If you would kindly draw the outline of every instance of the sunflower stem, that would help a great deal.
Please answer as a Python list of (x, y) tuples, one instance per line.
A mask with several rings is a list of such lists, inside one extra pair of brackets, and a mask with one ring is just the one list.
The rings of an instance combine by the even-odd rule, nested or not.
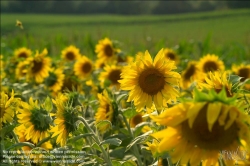
[(83, 117), (79, 117), (78, 115), (78, 120), (82, 121), (87, 129), (87, 130), (93, 134), (92, 137), (93, 139), (97, 144), (100, 148), (102, 152), (104, 159), (106, 162), (108, 166), (112, 166), (112, 163), (107, 152), (105, 150), (102, 145), (100, 145), (101, 143), (99, 139), (95, 134), (93, 130), (91, 129), (89, 125)]
[[(138, 163), (139, 166), (143, 166), (144, 165), (141, 159), (141, 154), (140, 156), (139, 150), (137, 145), (133, 146), (132, 147), (133, 151), (135, 156), (136, 156)], [(134, 135), (126, 118), (123, 114), (124, 113), (121, 113), (124, 121), (132, 138), (134, 139)]]

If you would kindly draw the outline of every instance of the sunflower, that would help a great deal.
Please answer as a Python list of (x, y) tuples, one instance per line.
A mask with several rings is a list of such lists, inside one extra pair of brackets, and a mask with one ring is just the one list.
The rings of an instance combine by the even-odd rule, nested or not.
[(195, 61), (189, 61), (187, 66), (186, 68), (181, 74), (182, 77), (181, 86), (183, 89), (187, 89), (194, 81), (202, 80), (204, 78), (205, 74), (199, 71), (199, 69), (197, 67), (197, 62)]
[(205, 73), (209, 72), (210, 71), (218, 71), (216, 70), (223, 71), (225, 68), (224, 63), (223, 61), (219, 59), (219, 57), (213, 54), (208, 54), (203, 57), (201, 58), (200, 59), (198, 63), (197, 66), (199, 69), (201, 71)]
[(74, 65), (74, 69), (75, 75), (82, 79), (86, 79), (89, 75), (90, 76), (94, 68), (93, 62), (88, 58), (86, 56), (82, 56)]
[(32, 55), (32, 51), (29, 49), (25, 47), (21, 47), (23, 48), (16, 49), (14, 52), (14, 54), (15, 58), (19, 59), (20, 58), (24, 58), (25, 59), (31, 56)]
[(158, 53), (153, 61), (147, 50), (143, 56), (138, 56), (136, 62), (132, 63), (125, 67), (121, 75), (122, 80), (117, 81), (121, 83), (121, 90), (130, 90), (129, 96), (127, 101), (134, 101), (134, 105), (137, 107), (137, 111), (141, 111), (144, 107), (151, 108), (152, 104), (154, 103), (157, 109), (163, 106), (166, 107), (166, 103), (176, 99), (178, 92), (175, 88), (180, 80), (180, 74), (171, 70), (176, 69), (176, 66), (174, 65), (174, 61), (169, 60), (164, 57), (164, 53), (162, 48)]
[[(107, 91), (105, 91), (101, 94), (100, 92), (98, 95), (98, 99), (100, 104), (98, 109), (95, 115), (96, 124), (97, 124), (101, 121), (106, 120), (110, 121), (112, 124), (114, 116), (114, 111), (115, 111), (113, 107), (112, 102), (108, 95)], [(102, 133), (106, 132), (110, 126), (108, 125), (110, 124), (106, 124), (104, 125), (98, 126), (99, 131)]]
[(117, 81), (121, 79), (120, 75), (122, 72), (122, 67), (121, 67), (114, 65), (107, 65), (104, 67), (104, 71), (100, 73), (99, 80), (100, 81), (103, 88), (105, 87), (105, 83), (109, 83), (111, 85), (109, 86), (113, 86), (117, 88), (115, 89), (119, 89), (120, 83)]
[(65, 77), (63, 81), (63, 85), (61, 89), (63, 91), (73, 91), (75, 89), (80, 90), (80, 85), (78, 81), (74, 76), (66, 75), (65, 76)]
[(51, 59), (48, 57), (44, 57), (48, 54), (47, 49), (44, 49), (42, 53), (39, 53), (37, 50), (35, 57), (32, 57), (27, 59), (29, 65), (27, 73), (27, 76), (28, 80), (32, 79), (34, 78), (37, 83), (39, 83), (43, 82), (45, 78), (49, 76), (49, 72), (51, 63)]
[(19, 103), (20, 98), (15, 98), (14, 96), (14, 92), (12, 89), (11, 97), (9, 98), (7, 94), (2, 91), (1, 93), (0, 104), (1, 104), (0, 107), (0, 129), (2, 129), (2, 123), (9, 123), (7, 122), (11, 123), (13, 120), (14, 114), (15, 116), (15, 111)]
[(104, 62), (106, 61), (109, 61), (114, 59), (117, 52), (117, 49), (114, 48), (113, 45), (112, 41), (108, 38), (104, 38), (103, 40), (99, 40), (98, 44), (96, 46), (95, 51), (97, 54), (98, 59), (102, 59), (100, 60)]
[(55, 104), (57, 109), (56, 116), (56, 117), (54, 121), (55, 126), (49, 131), (53, 133), (52, 137), (56, 137), (57, 135), (56, 143), (62, 145), (60, 146), (65, 146), (67, 141), (67, 139), (70, 133), (76, 130), (75, 122), (77, 121), (77, 116), (78, 118), (77, 111), (77, 110), (72, 107), (72, 103), (69, 98), (69, 96), (63, 94), (59, 94), (56, 98), (57, 99), (53, 99), (53, 103)]
[(20, 114), (17, 115), (18, 121), (20, 124), (25, 126), (26, 130), (24, 134), (26, 140), (30, 140), (34, 143), (37, 144), (39, 140), (40, 141), (49, 136), (49, 132), (48, 131), (50, 128), (52, 120), (51, 117), (48, 112), (45, 108), (39, 106), (37, 100), (34, 102), (32, 98), (30, 96), (29, 103), (23, 102), (22, 101), (21, 106), (18, 111), (19, 111)]
[(224, 88), (226, 88), (226, 92), (228, 97), (232, 97), (233, 96), (232, 87), (232, 83), (229, 82), (229, 76), (227, 72), (224, 72), (222, 73), (218, 71), (214, 72), (208, 72), (204, 82), (200, 82), (197, 84), (200, 88), (209, 90), (213, 89), (218, 93)]
[(72, 45), (69, 46), (62, 50), (61, 55), (62, 59), (63, 59), (69, 62), (72, 61), (74, 61), (78, 59), (79, 57), (80, 59), (80, 50), (74, 46)]
[(106, 62), (101, 59), (97, 59), (95, 62), (95, 68), (98, 69), (103, 69), (106, 64)]
[(51, 69), (50, 73), (49, 71), (49, 75), (45, 80), (45, 86), (46, 84), (48, 88), (54, 92), (56, 92), (60, 91), (63, 85), (64, 77), (65, 77), (63, 73), (63, 70), (59, 68), (57, 69)]
[(225, 156), (221, 156), (221, 151), (235, 151), (239, 148), (247, 148), (247, 146), (243, 146), (241, 142), (244, 141), (249, 143), (250, 137), (248, 124), (250, 121), (249, 117), (236, 105), (237, 101), (235, 98), (227, 98), (225, 90), (222, 90), (219, 94), (212, 90), (208, 94), (195, 90), (195, 99), (192, 101), (187, 101), (174, 106), (157, 116), (152, 116), (152, 119), (159, 124), (166, 126), (168, 127), (151, 135), (160, 141), (157, 150), (160, 153), (168, 152), (170, 154), (172, 162), (175, 163), (179, 162), (180, 165), (188, 164), (192, 165), (199, 165), (202, 161), (202, 165), (219, 165), (219, 162), (223, 162), (227, 165), (232, 165), (238, 161), (232, 160), (234, 159), (228, 160)]
[(179, 58), (175, 52), (174, 51), (174, 50), (167, 48), (164, 49), (164, 54), (166, 58), (171, 60), (176, 62), (174, 63), (177, 64), (179, 63)]
[(29, 63), (27, 62), (29, 61), (22, 61), (18, 63), (15, 73), (16, 78), (19, 79), (24, 78), (26, 76), (27, 72), (27, 68)]
[[(242, 82), (246, 80), (246, 79), (250, 79), (250, 65), (246, 65), (242, 64), (240, 65), (233, 65), (232, 67), (232, 71), (237, 75), (241, 77), (242, 77), (240, 81), (242, 81)], [(246, 89), (250, 90), (250, 84), (245, 84)]]

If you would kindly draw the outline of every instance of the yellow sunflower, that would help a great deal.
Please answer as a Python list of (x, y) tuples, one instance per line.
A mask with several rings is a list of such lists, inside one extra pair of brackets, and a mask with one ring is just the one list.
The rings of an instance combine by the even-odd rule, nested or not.
[(152, 104), (154, 103), (157, 109), (163, 106), (166, 107), (166, 103), (172, 101), (170, 100), (175, 100), (178, 95), (176, 88), (181, 77), (179, 73), (173, 71), (171, 70), (176, 69), (174, 62), (165, 58), (164, 53), (162, 48), (158, 53), (153, 61), (147, 50), (144, 55), (137, 58), (136, 62), (132, 63), (125, 67), (121, 75), (122, 80), (117, 81), (121, 83), (120, 89), (125, 90), (129, 90), (129, 96), (127, 101), (134, 101), (134, 105), (137, 107), (137, 111), (141, 111), (144, 107), (151, 108)]
[(16, 58), (24, 58), (25, 59), (31, 56), (32, 55), (32, 51), (29, 49), (25, 47), (21, 47), (23, 48), (16, 49), (14, 52), (15, 59)]
[(63, 85), (63, 83), (65, 75), (63, 74), (63, 70), (59, 68), (55, 69), (51, 69), (50, 73), (49, 71), (49, 75), (45, 80), (45, 86), (46, 84), (48, 88), (54, 92), (56, 92), (60, 91)]
[(180, 84), (183, 89), (185, 89), (189, 88), (191, 84), (195, 81), (197, 82), (198, 80), (202, 80), (204, 78), (205, 74), (201, 72), (200, 71), (197, 67), (197, 62), (195, 61), (189, 61), (187, 66), (185, 70), (181, 73), (182, 79), (181, 84)]
[(35, 79), (36, 82), (39, 83), (43, 82), (45, 78), (49, 76), (49, 72), (51, 64), (51, 59), (48, 57), (44, 57), (48, 54), (47, 49), (44, 49), (42, 53), (39, 53), (37, 50), (35, 57), (32, 57), (27, 59), (29, 66), (27, 72), (27, 78), (28, 80), (33, 79)]
[(75, 131), (76, 128), (75, 123), (77, 121), (78, 113), (77, 115), (77, 110), (72, 107), (72, 103), (67, 95), (61, 94), (60, 94), (55, 98), (57, 99), (53, 99), (53, 102), (56, 106), (57, 110), (54, 122), (55, 126), (49, 131), (53, 133), (52, 137), (56, 137), (57, 135), (56, 143), (62, 145), (60, 146), (65, 146), (69, 135), (71, 132)]
[(103, 69), (106, 64), (106, 62), (101, 59), (97, 59), (95, 62), (95, 68), (98, 69)]
[(218, 71), (216, 70), (223, 71), (225, 68), (224, 63), (223, 61), (219, 59), (219, 57), (213, 54), (208, 54), (203, 57), (201, 58), (200, 59), (198, 63), (197, 66), (199, 69), (201, 71), (205, 73), (209, 72), (210, 71)]
[(168, 127), (151, 135), (160, 141), (157, 150), (160, 153), (168, 152), (170, 154), (172, 162), (175, 163), (179, 162), (180, 165), (189, 164), (193, 166), (199, 165), (201, 163), (205, 165), (219, 165), (219, 160), (223, 160), (226, 165), (234, 165), (237, 161), (233, 159), (227, 159), (226, 156), (221, 155), (222, 150), (230, 152), (235, 151), (239, 148), (247, 149), (247, 146), (243, 146), (242, 141), (249, 143), (250, 138), (249, 121), (249, 117), (236, 105), (237, 100), (233, 98), (227, 98), (225, 90), (222, 90), (218, 95), (214, 90), (207, 94), (196, 90), (195, 93), (196, 98), (192, 101), (187, 101), (174, 106), (157, 116), (152, 116), (152, 119), (159, 124), (166, 126)]
[(24, 78), (26, 76), (27, 72), (27, 68), (29, 63), (27, 62), (29, 61), (20, 61), (17, 66), (15, 73), (16, 78), (19, 79)]
[[(104, 91), (101, 95), (99, 92), (98, 97), (98, 99), (100, 104), (97, 111), (95, 115), (96, 124), (97, 124), (101, 121), (106, 120), (110, 121), (112, 123), (114, 116), (114, 110), (112, 104), (112, 102), (108, 95), (107, 91)], [(110, 124), (106, 124), (104, 125), (98, 126), (99, 131), (102, 133), (106, 132), (110, 126), (108, 125)]]
[(87, 77), (91, 75), (92, 71), (94, 70), (94, 66), (92, 61), (88, 58), (86, 56), (82, 56), (74, 65), (74, 69), (75, 75), (82, 79), (86, 79)]
[(120, 85), (121, 84), (117, 81), (121, 79), (120, 74), (121, 76), (122, 71), (122, 67), (121, 67), (114, 65), (107, 65), (104, 67), (104, 71), (100, 73), (99, 80), (101, 82), (101, 86), (104, 88), (105, 87), (105, 83), (107, 83), (111, 86), (116, 87), (117, 91), (119, 89)]
[[(246, 65), (242, 64), (240, 65), (233, 65), (232, 67), (232, 71), (237, 75), (241, 77), (242, 77), (240, 81), (242, 81), (242, 82), (246, 80), (246, 79), (250, 79), (250, 65)], [(246, 89), (250, 90), (250, 84), (245, 84)]]
[(228, 97), (232, 97), (233, 96), (232, 87), (232, 83), (229, 82), (229, 76), (227, 72), (224, 72), (222, 73), (218, 71), (214, 71), (216, 72), (211, 72), (207, 73), (207, 75), (204, 82), (200, 82), (196, 85), (202, 89), (210, 90), (213, 89), (218, 93), (224, 88), (226, 88), (226, 92)]
[(62, 59), (63, 59), (69, 62), (70, 61), (74, 61), (78, 59), (78, 57), (79, 59), (81, 55), (80, 54), (80, 50), (74, 46), (72, 45), (69, 46), (62, 50), (61, 55)]
[(175, 51), (169, 48), (165, 48), (164, 50), (164, 54), (166, 58), (171, 60), (176, 62), (174, 63), (177, 65), (179, 62), (179, 58), (177, 54), (176, 55)]
[(2, 124), (5, 123), (9, 123), (7, 122), (11, 123), (13, 120), (14, 114), (15, 116), (15, 111), (19, 103), (20, 98), (15, 98), (14, 96), (14, 92), (12, 89), (11, 97), (9, 98), (7, 94), (2, 91), (1, 93), (0, 104), (1, 104), (0, 107), (0, 129), (2, 129)]
[(117, 52), (117, 49), (114, 48), (112, 41), (108, 38), (104, 38), (103, 40), (99, 40), (98, 44), (96, 46), (95, 51), (97, 54), (98, 59), (102, 59), (100, 60), (104, 62), (106, 61), (109, 61), (114, 59)]
[(49, 136), (49, 132), (48, 131), (50, 128), (52, 120), (50, 115), (49, 115), (48, 111), (38, 105), (38, 101), (33, 101), (32, 97), (30, 97), (29, 102), (30, 103), (23, 102), (22, 101), (21, 106), (18, 110), (20, 114), (17, 115), (18, 121), (22, 126), (22, 124), (25, 126), (26, 130), (24, 134), (26, 140), (30, 140), (34, 143), (37, 144), (39, 140), (40, 141)]

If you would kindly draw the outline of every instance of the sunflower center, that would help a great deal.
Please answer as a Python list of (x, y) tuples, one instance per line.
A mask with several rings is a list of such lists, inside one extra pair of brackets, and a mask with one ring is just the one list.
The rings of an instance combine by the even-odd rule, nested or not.
[(143, 121), (141, 114), (139, 114), (135, 115), (132, 119), (132, 124), (135, 126)]
[(20, 58), (27, 58), (28, 56), (25, 52), (21, 52), (18, 56)]
[(46, 131), (50, 128), (50, 124), (52, 121), (51, 117), (48, 114), (46, 110), (42, 109), (37, 109), (33, 110), (31, 115), (30, 120), (34, 126), (34, 129), (37, 130), (42, 131)]
[(70, 51), (66, 53), (66, 58), (71, 61), (75, 59), (75, 54), (72, 52)]
[(169, 51), (166, 55), (166, 57), (170, 59), (171, 60), (175, 61), (176, 59), (176, 55), (174, 53), (170, 52)]
[(1, 104), (0, 107), (0, 118), (4, 118), (3, 117), (5, 113), (5, 108), (3, 104)]
[(186, 139), (187, 140), (193, 144), (203, 149), (212, 150), (219, 150), (224, 149), (234, 142), (237, 138), (238, 133), (237, 135), (238, 129), (237, 125), (235, 122), (226, 130), (224, 130), (224, 126), (220, 126), (217, 120), (213, 126), (211, 133), (208, 128), (207, 116), (207, 109), (208, 105), (206, 104), (200, 111), (193, 124), (193, 128), (189, 128), (189, 127), (187, 119), (186, 121), (182, 123), (182, 131), (183, 135)]
[(204, 64), (203, 69), (203, 71), (207, 72), (211, 71), (215, 71), (218, 70), (218, 67), (216, 63), (212, 61), (208, 61)]
[(121, 79), (120, 74), (121, 74), (121, 70), (114, 70), (109, 73), (108, 78), (112, 83), (113, 84), (118, 84), (118, 80), (120, 80)]
[(104, 49), (105, 55), (109, 57), (111, 57), (113, 54), (113, 50), (111, 46), (110, 45), (106, 45)]
[(184, 74), (184, 76), (183, 76), (185, 80), (190, 80), (190, 78), (194, 75), (196, 67), (195, 69), (195, 65), (191, 65)]
[(88, 63), (84, 63), (82, 66), (82, 68), (81, 68), (84, 73), (89, 73), (91, 71), (92, 67), (92, 65), (91, 64), (87, 62)]
[(244, 81), (249, 77), (250, 73), (250, 69), (246, 68), (241, 68), (243, 69), (240, 69), (238, 73), (240, 74), (237, 74), (241, 77), (244, 77), (240, 79), (242, 80), (240, 81)]
[(43, 67), (43, 62), (42, 61), (38, 61), (34, 60), (33, 62), (33, 66), (31, 70), (32, 70), (33, 73), (37, 73), (40, 72)]
[(148, 68), (141, 73), (139, 77), (139, 85), (143, 92), (148, 94), (151, 95), (155, 95), (159, 92), (164, 88), (165, 82), (163, 74), (158, 71), (157, 69), (153, 68)]

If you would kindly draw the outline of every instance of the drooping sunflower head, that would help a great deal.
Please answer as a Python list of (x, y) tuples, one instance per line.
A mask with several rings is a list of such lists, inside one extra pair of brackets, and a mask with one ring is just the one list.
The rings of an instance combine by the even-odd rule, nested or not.
[(239, 148), (247, 148), (240, 143), (243, 141), (249, 142), (250, 137), (249, 122), (249, 117), (236, 104), (237, 102), (235, 98), (228, 98), (224, 89), (219, 94), (212, 90), (207, 94), (196, 90), (195, 93), (196, 98), (192, 101), (188, 101), (174, 106), (157, 116), (151, 117), (155, 122), (168, 127), (161, 131), (152, 134), (153, 137), (157, 138), (160, 142), (157, 149), (159, 153), (168, 152), (174, 164), (179, 161), (180, 165), (184, 164), (197, 165), (201, 163), (205, 165), (218, 165), (221, 159), (227, 165), (236, 163), (236, 160), (228, 160), (221, 155), (221, 151), (235, 151)]
[(198, 80), (202, 80), (205, 75), (204, 73), (200, 72), (200, 71), (197, 67), (197, 62), (195, 61), (189, 61), (187, 66), (185, 70), (183, 71), (181, 75), (182, 77), (181, 86), (183, 89), (187, 89), (193, 82)]
[(32, 51), (29, 49), (25, 47), (21, 47), (23, 48), (19, 48), (14, 51), (14, 54), (15, 58), (21, 59), (19, 58), (21, 58), (25, 59), (31, 56), (32, 55)]
[(74, 65), (74, 69), (75, 75), (81, 79), (85, 79), (89, 76), (90, 76), (93, 70), (94, 70), (94, 66), (92, 61), (88, 58), (86, 56), (82, 56)]
[(27, 73), (27, 69), (29, 64), (28, 61), (22, 61), (18, 63), (15, 73), (16, 78), (19, 79), (24, 78), (25, 77)]
[(103, 61), (112, 60), (114, 59), (115, 55), (116, 55), (117, 49), (114, 48), (113, 43), (109, 38), (103, 38), (105, 39), (99, 40), (99, 41), (95, 48), (95, 52), (97, 53), (97, 57)]
[[(106, 90), (101, 94), (100, 92), (98, 95), (99, 104), (100, 104), (95, 115), (96, 124), (104, 120), (107, 120), (111, 122), (112, 123), (114, 122), (115, 114), (115, 109), (111, 99), (110, 98), (107, 91)], [(111, 126), (108, 125), (110, 124), (106, 124), (104, 125), (98, 126), (98, 130), (102, 133), (105, 133)]]
[(49, 76), (49, 72), (51, 64), (51, 59), (48, 57), (46, 57), (47, 53), (47, 49), (44, 49), (42, 53), (39, 53), (37, 50), (35, 57), (28, 58), (27, 60), (29, 65), (27, 73), (27, 78), (28, 80), (35, 79), (36, 82), (39, 83), (43, 82), (45, 78)]
[(209, 90), (214, 89), (218, 94), (224, 87), (226, 90), (227, 97), (232, 97), (233, 95), (232, 88), (232, 84), (229, 80), (229, 74), (226, 72), (221, 73), (223, 72), (215, 71), (217, 72), (211, 72), (207, 73), (206, 78), (205, 76), (204, 82), (198, 82), (198, 87), (200, 87), (202, 89)]
[(178, 95), (177, 89), (179, 82), (180, 78), (180, 74), (172, 70), (177, 68), (176, 67), (173, 61), (166, 59), (164, 55), (163, 49), (159, 51), (154, 60), (151, 57), (147, 50), (143, 56), (137, 56), (137, 60), (133, 63), (132, 63), (125, 67), (121, 75), (121, 80), (117, 81), (121, 83), (121, 90), (129, 90), (129, 96), (128, 101), (133, 101), (137, 109), (137, 111), (141, 111), (144, 107), (151, 108), (153, 102), (157, 108), (166, 107), (166, 103), (172, 101), (170, 100), (175, 100)]
[(17, 115), (19, 123), (24, 125), (26, 129), (25, 133), (25, 138), (26, 140), (30, 140), (35, 144), (47, 137), (49, 136), (49, 131), (52, 121), (52, 119), (50, 115), (48, 110), (47, 110), (43, 107), (38, 105), (38, 101), (33, 101), (32, 97), (30, 97), (29, 102), (30, 103), (22, 102), (20, 107), (18, 111), (19, 111), (19, 114)]
[(15, 114), (15, 110), (16, 110), (20, 101), (20, 99), (14, 97), (14, 92), (13, 89), (10, 98), (7, 94), (2, 91), (1, 93), (0, 100), (0, 129), (2, 129), (2, 124), (5, 123), (11, 123)]
[[(250, 65), (247, 65), (241, 64), (239, 65), (233, 65), (232, 68), (233, 73), (243, 78), (240, 79), (241, 83), (242, 82), (246, 80), (246, 79), (250, 79)], [(246, 89), (249, 89), (250, 91), (250, 84), (245, 84)]]
[(45, 80), (45, 84), (48, 88), (54, 92), (56, 92), (60, 91), (63, 85), (63, 83), (65, 75), (63, 74), (63, 70), (59, 68), (55, 69), (51, 69), (49, 73), (49, 75)]
[(56, 98), (52, 100), (53, 102), (56, 106), (57, 111), (56, 114), (56, 118), (54, 121), (55, 126), (49, 131), (53, 133), (52, 137), (53, 137), (57, 136), (56, 143), (60, 144), (61, 146), (65, 146), (70, 133), (76, 130), (76, 126), (75, 122), (77, 121), (78, 115), (78, 111), (75, 106), (74, 108), (72, 105), (72, 102), (68, 99), (71, 98), (67, 95), (63, 94), (59, 94)]
[(171, 60), (176, 62), (174, 63), (177, 64), (179, 63), (179, 58), (175, 52), (173, 52), (175, 51), (169, 48), (165, 48), (164, 50), (164, 54), (166, 58)]
[(209, 72), (210, 71), (224, 71), (225, 68), (224, 63), (222, 60), (220, 60), (218, 56), (213, 54), (208, 54), (203, 57), (201, 58), (200, 59), (198, 63), (197, 66), (199, 69), (201, 71), (205, 73)]
[(61, 58), (66, 61), (71, 62), (69, 61), (74, 61), (80, 58), (80, 50), (74, 46), (72, 45), (69, 46), (62, 50), (61, 54)]
[(119, 89), (120, 83), (117, 81), (121, 79), (120, 74), (121, 76), (122, 71), (122, 67), (114, 65), (107, 65), (104, 67), (104, 71), (100, 73), (99, 81), (100, 81), (103, 88), (104, 88), (106, 84), (111, 86), (115, 86), (118, 90)]

